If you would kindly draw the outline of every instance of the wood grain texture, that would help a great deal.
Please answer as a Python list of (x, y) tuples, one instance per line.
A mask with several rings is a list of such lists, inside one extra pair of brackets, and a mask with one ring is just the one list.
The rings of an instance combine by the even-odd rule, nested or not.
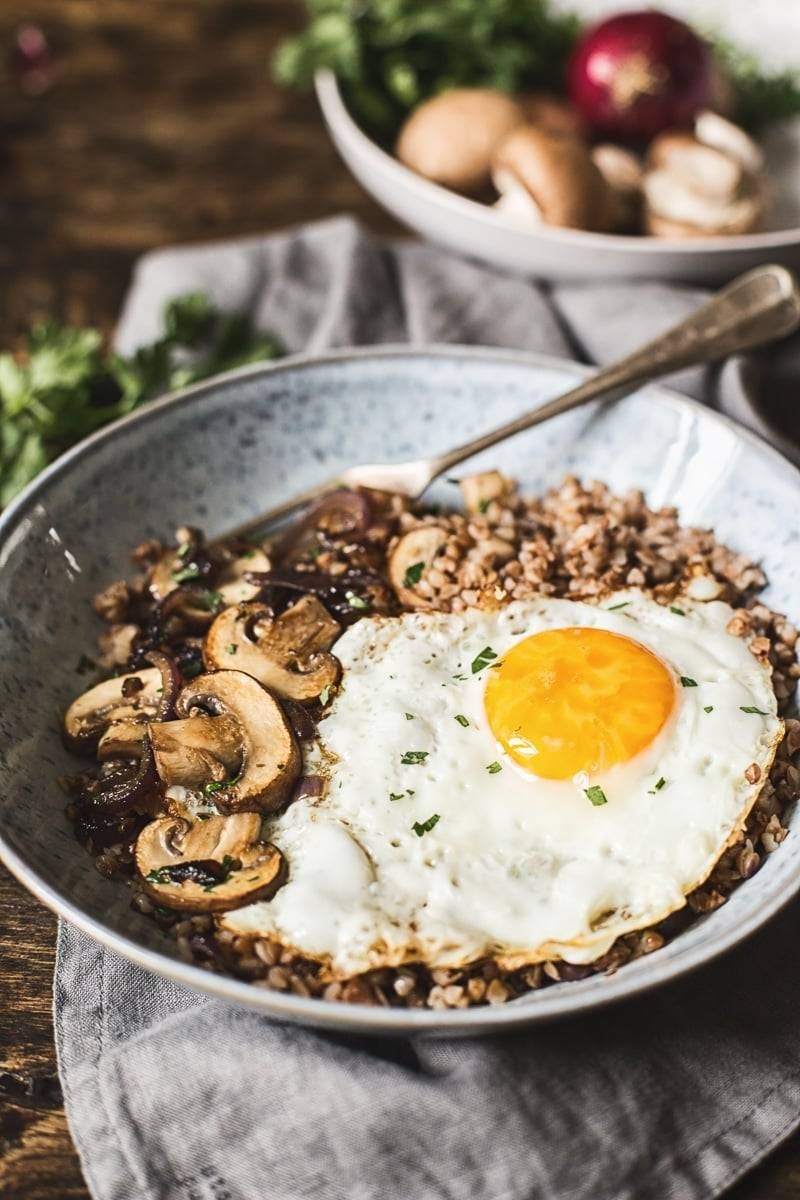
[[(270, 81), (268, 63), (273, 47), (301, 20), (298, 6), (288, 0), (4, 0), (0, 8), (0, 267), (4, 282), (0, 321), (0, 346), (12, 345), (33, 318), (50, 314), (111, 329), (136, 256), (155, 246), (247, 234), (350, 210), (380, 231), (395, 228), (350, 179), (328, 142), (312, 100), (282, 93)], [(61, 1106), (52, 1037), (51, 998), (55, 920), (0, 868), (0, 1197), (4, 1200), (84, 1200), (88, 1197)], [(14, 28), (32, 20), (46, 31), (59, 58), (58, 85), (37, 100), (22, 95), (6, 65)], [(737, 1200), (787, 1200), (800, 1197), (800, 1138), (793, 1139), (730, 1194)]]

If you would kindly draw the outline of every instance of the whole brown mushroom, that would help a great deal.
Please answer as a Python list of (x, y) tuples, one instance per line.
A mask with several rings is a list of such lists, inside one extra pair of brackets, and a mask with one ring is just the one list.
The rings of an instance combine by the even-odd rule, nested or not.
[(544, 224), (583, 230), (602, 230), (608, 227), (612, 208), (610, 190), (601, 172), (593, 161), (588, 146), (574, 138), (552, 135), (531, 126), (514, 130), (499, 146), (492, 159), (492, 176), (496, 187), (501, 194), (520, 188), (530, 197)]
[(515, 100), (503, 92), (478, 88), (459, 88), (447, 91), (423, 103), (413, 111), (401, 129), (396, 146), (396, 155), (401, 162), (427, 179), (463, 194), (478, 195), (489, 187), (492, 156), (497, 146), (512, 130), (525, 123), (525, 114)]

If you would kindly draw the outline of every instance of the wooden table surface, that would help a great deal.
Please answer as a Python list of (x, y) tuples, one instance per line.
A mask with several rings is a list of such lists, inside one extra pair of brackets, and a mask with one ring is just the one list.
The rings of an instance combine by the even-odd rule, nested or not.
[[(343, 211), (354, 212), (380, 232), (393, 227), (350, 178), (329, 146), (312, 99), (281, 93), (270, 80), (268, 65), (272, 48), (301, 18), (291, 0), (4, 0), (0, 8), (0, 262), (4, 283), (0, 320), (0, 347), (12, 345), (33, 318), (50, 314), (111, 329), (136, 256), (157, 245), (258, 232)], [(56, 1074), (50, 1010), (56, 921), (0, 868), (0, 1196), (5, 1200), (77, 1200), (88, 1196), (66, 1125)], [(16, 27), (33, 21), (48, 33), (60, 74), (55, 87), (38, 98), (25, 96), (6, 66)], [(800, 1137), (795, 1137), (730, 1193), (738, 1200), (782, 1200), (800, 1196)]]

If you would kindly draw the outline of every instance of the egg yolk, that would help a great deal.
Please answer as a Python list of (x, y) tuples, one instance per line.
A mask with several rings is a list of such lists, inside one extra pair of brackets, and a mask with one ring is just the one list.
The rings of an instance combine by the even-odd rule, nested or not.
[(669, 717), (675, 703), (676, 690), (672, 674), (665, 664), (645, 646), (627, 637), (600, 629), (571, 627), (537, 633), (515, 644), (488, 674), (484, 700), (489, 725), (498, 742), (516, 763), (532, 774), (547, 779), (569, 779), (582, 772), (590, 777), (635, 757), (655, 739)]

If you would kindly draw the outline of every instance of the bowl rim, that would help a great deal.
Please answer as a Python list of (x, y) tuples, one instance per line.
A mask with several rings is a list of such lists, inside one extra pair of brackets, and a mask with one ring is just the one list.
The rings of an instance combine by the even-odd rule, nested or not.
[[(0, 860), (14, 877), (44, 905), (102, 945), (148, 971), (216, 999), (242, 1005), (278, 1019), (323, 1028), (390, 1036), (426, 1034), (447, 1036), (495, 1033), (591, 1012), (675, 980), (715, 960), (754, 933), (791, 901), (800, 889), (800, 870), (787, 886), (783, 880), (763, 897), (762, 901), (710, 945), (697, 947), (678, 961), (645, 959), (651, 970), (631, 975), (624, 970), (606, 979), (602, 995), (582, 996), (580, 982), (544, 990), (535, 1002), (452, 1010), (374, 1008), (273, 992), (227, 976), (216, 975), (145, 946), (86, 913), (24, 861), (10, 845), (0, 827)], [(579, 379), (591, 374), (591, 368), (567, 359), (533, 352), (455, 344), (420, 346), (388, 344), (365, 347), (335, 349), (319, 355), (295, 354), (273, 362), (253, 364), (224, 373), (159, 398), (90, 435), (52, 463), (23, 490), (0, 515), (0, 570), (17, 542), (25, 536), (25, 516), (52, 483), (101, 446), (116, 439), (129, 428), (157, 422), (163, 412), (181, 407), (232, 383), (352, 362), (412, 359), (449, 359), (516, 365), (527, 369), (556, 371)], [(757, 449), (800, 491), (800, 470), (756, 434), (722, 414), (661, 384), (631, 391), (646, 391), (677, 412), (701, 415)]]
[(679, 254), (717, 254), (729, 251), (769, 251), (800, 243), (800, 225), (748, 234), (680, 239), (640, 235), (601, 233), (566, 228), (542, 226), (538, 229), (525, 229), (507, 222), (490, 206), (461, 195), (412, 171), (365, 133), (352, 116), (344, 101), (336, 75), (329, 68), (316, 70), (314, 81), (318, 102), (329, 127), (346, 135), (364, 155), (370, 158), (376, 170), (405, 190), (416, 194), (419, 200), (446, 210), (457, 216), (524, 237), (557, 245), (568, 243), (587, 252), (612, 250), (635, 254), (655, 254), (659, 256)]

